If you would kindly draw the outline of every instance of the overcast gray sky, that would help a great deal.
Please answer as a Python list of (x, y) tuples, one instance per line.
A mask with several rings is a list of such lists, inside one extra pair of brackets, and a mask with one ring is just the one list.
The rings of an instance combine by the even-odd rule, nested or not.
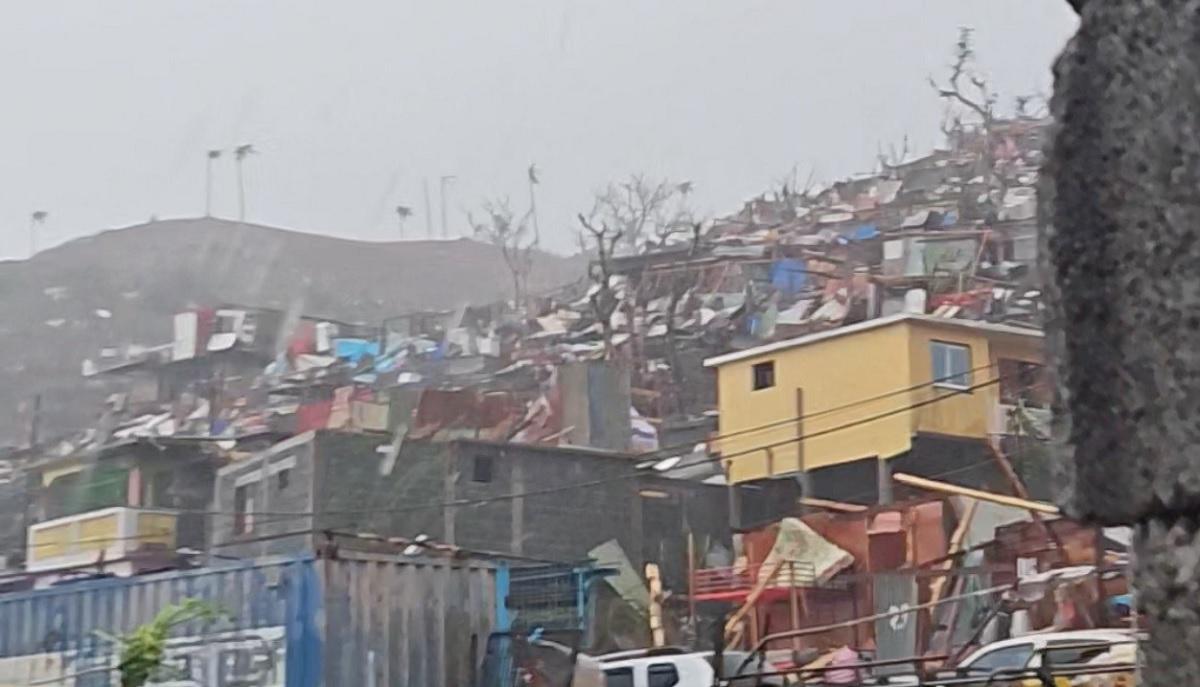
[[(796, 165), (824, 180), (868, 169), (878, 146), (909, 136), (915, 148), (936, 145), (942, 105), (931, 94), (925, 77), (944, 71), (959, 26), (975, 27), (978, 60), (1008, 108), (1015, 94), (1050, 89), (1049, 64), (1076, 24), (1066, 2), (1059, 0), (433, 0), (272, 1), (170, 0), (11, 1), (0, 8), (0, 81), (7, 91), (0, 113), (0, 257), (25, 257), (29, 213), (49, 210), (43, 246), (112, 227), (203, 213), (205, 151), (251, 141), (262, 153), (247, 162), (248, 221), (351, 238), (386, 240), (398, 238), (394, 206), (412, 205), (409, 236), (424, 235), (422, 178), (430, 179), (436, 227), (438, 176), (457, 175), (449, 197), (452, 231), (466, 230), (462, 210), (491, 195), (526, 202), (525, 168), (534, 161), (542, 171), (541, 224), (553, 249), (571, 248), (574, 212), (589, 207), (592, 189), (635, 170), (695, 182), (695, 205), (708, 216), (729, 212)], [(234, 165), (228, 155), (217, 164), (216, 214), (237, 215)]]

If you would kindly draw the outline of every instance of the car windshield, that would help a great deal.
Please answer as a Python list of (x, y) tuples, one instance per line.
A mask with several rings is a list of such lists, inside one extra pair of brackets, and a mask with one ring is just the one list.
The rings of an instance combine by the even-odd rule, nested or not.
[(965, 666), (970, 673), (989, 673), (999, 670), (1025, 668), (1033, 654), (1033, 645), (1026, 643), (996, 649), (983, 654)]

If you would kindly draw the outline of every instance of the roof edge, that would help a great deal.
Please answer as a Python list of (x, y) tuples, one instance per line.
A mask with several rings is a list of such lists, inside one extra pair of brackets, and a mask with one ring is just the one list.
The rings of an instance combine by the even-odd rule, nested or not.
[(1039, 329), (1030, 329), (982, 321), (944, 318), (926, 314), (906, 313), (900, 313), (870, 320), (842, 327), (766, 344), (756, 347), (724, 354), (705, 359), (703, 363), (705, 367), (719, 367), (726, 364), (848, 335), (889, 326), (903, 322), (917, 322), (942, 326), (947, 326), (992, 333), (1043, 338), (1043, 332)]

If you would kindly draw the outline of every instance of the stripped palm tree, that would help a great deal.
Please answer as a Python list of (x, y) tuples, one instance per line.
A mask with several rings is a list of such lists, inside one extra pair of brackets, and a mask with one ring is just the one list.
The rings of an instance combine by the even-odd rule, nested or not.
[(237, 146), (234, 151), (237, 173), (237, 178), (239, 193), (239, 221), (244, 223), (245, 217), (245, 191), (243, 171), (243, 162), (246, 157), (250, 155), (259, 152), (249, 143)]
[(400, 234), (402, 238), (404, 235), (404, 226), (407, 219), (411, 217), (412, 213), (412, 209), (409, 206), (399, 205), (394, 209), (397, 215)]
[(222, 155), (222, 151), (218, 149), (207, 150), (206, 161), (206, 190), (205, 217), (211, 217), (213, 178), (213, 170), (214, 162)]
[(43, 210), (39, 210), (31, 213), (29, 229), (30, 241), (30, 250), (29, 254), (31, 258), (37, 251), (37, 228), (44, 225), (48, 217), (48, 212)]

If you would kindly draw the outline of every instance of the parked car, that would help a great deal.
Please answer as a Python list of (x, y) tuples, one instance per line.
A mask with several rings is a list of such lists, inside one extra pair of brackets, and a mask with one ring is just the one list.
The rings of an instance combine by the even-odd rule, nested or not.
[[(1047, 665), (1054, 667), (1072, 666), (1079, 667), (1101, 656), (1120, 654), (1113, 647), (1132, 644), (1136, 639), (1135, 635), (1127, 630), (1113, 629), (1098, 629), (1025, 635), (988, 644), (971, 653), (960, 662), (954, 672), (955, 676), (984, 678), (981, 684), (998, 671), (1031, 670)], [(1006, 679), (1001, 673), (994, 682), (999, 684), (1019, 682), (1030, 685), (1041, 684), (1037, 679), (1015, 675)], [(1072, 684), (1069, 680), (1058, 684)]]
[[(605, 687), (710, 687), (714, 682), (713, 652), (691, 652), (677, 648), (654, 648), (614, 653), (596, 657), (605, 676)], [(760, 669), (758, 660), (748, 661), (749, 653), (729, 650), (723, 654), (722, 675), (733, 686), (761, 684), (770, 687), (781, 687), (787, 683), (783, 676), (765, 676), (759, 682), (752, 674), (758, 672), (774, 672), (778, 669), (768, 661), (764, 660)], [(739, 673), (744, 677), (739, 679), (733, 674), (744, 662), (748, 665)]]

